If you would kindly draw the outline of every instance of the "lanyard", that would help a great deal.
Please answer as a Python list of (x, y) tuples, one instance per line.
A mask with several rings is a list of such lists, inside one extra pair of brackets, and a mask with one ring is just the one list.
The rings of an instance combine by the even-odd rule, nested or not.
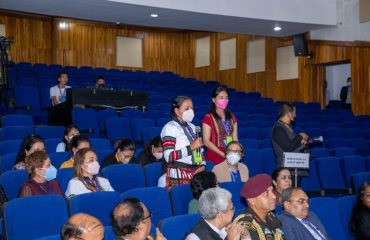
[(230, 135), (229, 126), (229, 121), (227, 120), (223, 121), (225, 120), (221, 120), (222, 124), (223, 125), (227, 135)]

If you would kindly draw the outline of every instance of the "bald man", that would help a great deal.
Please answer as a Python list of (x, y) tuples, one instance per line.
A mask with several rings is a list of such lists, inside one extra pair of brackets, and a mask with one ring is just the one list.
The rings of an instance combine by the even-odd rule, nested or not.
[(70, 217), (68, 221), (63, 225), (61, 234), (63, 240), (75, 240), (79, 239), (92, 240), (100, 240), (104, 239), (104, 228), (101, 222), (96, 218), (87, 214), (82, 213), (78, 213)]

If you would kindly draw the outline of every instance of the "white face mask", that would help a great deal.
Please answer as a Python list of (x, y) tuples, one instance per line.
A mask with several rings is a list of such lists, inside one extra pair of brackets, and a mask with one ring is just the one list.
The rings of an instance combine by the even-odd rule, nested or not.
[(192, 121), (194, 117), (194, 113), (193, 109), (189, 109), (185, 111), (184, 111), (182, 115), (183, 122), (184, 121), (189, 123), (192, 122)]
[(241, 157), (238, 153), (233, 152), (229, 152), (231, 153), (228, 153), (226, 157), (229, 164), (231, 165), (235, 165), (240, 161)]

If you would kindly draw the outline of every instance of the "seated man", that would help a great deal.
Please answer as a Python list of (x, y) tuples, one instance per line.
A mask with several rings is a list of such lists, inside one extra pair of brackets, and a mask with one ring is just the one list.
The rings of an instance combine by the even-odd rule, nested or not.
[(314, 213), (309, 211), (308, 197), (304, 191), (300, 188), (291, 187), (283, 191), (280, 197), (280, 202), (283, 209), (284, 210), (278, 217), (282, 223), (283, 231), (287, 240), (297, 240), (295, 239), (306, 240), (317, 239), (322, 240), (329, 239), (326, 231), (320, 221)]
[(61, 231), (61, 235), (63, 240), (84, 239), (88, 240), (89, 239), (99, 240), (104, 239), (104, 228), (102, 224), (99, 220), (94, 217), (84, 213), (79, 213), (70, 217), (68, 221), (64, 224)]
[[(140, 240), (149, 240), (154, 239), (150, 236), (151, 224), (151, 215), (148, 211), (144, 204), (135, 198), (127, 198), (122, 202), (118, 203), (113, 210), (111, 216), (111, 220), (112, 226), (114, 231), (117, 236), (115, 240), (131, 239)], [(156, 237), (157, 240), (166, 240), (157, 228)]]
[(259, 174), (247, 180), (241, 190), (241, 194), (246, 200), (248, 207), (245, 211), (234, 220), (234, 222), (242, 222), (246, 230), (248, 230), (252, 240), (263, 240), (267, 239), (272, 240), (281, 240), (285, 239), (284, 233), (281, 229), (281, 223), (277, 217), (272, 212), (275, 208), (275, 196), (273, 192), (272, 181), (271, 177), (266, 174)]
[(226, 239), (231, 240), (239, 240), (243, 232), (243, 228), (241, 223), (236, 224), (232, 223), (232, 219), (234, 214), (235, 209), (231, 200), (231, 193), (225, 189), (219, 188), (211, 188), (204, 191), (199, 199), (199, 212), (201, 216), (201, 219), (196, 227), (192, 229), (191, 233), (186, 237), (186, 240), (194, 240), (213, 239), (222, 240)]
[(98, 76), (96, 79), (95, 87), (98, 88), (105, 88), (105, 80), (103, 76)]

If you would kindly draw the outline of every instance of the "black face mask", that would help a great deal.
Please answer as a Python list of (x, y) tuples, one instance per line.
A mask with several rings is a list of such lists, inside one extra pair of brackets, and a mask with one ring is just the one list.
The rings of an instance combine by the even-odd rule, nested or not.
[(98, 84), (97, 86), (100, 88), (105, 88), (105, 84)]

